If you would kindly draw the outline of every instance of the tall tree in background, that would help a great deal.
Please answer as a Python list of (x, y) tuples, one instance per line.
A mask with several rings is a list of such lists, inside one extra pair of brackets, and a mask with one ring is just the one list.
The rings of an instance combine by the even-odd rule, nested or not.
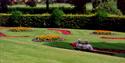
[(86, 4), (88, 0), (70, 0), (68, 1), (71, 5), (72, 4), (75, 6), (74, 10), (81, 12), (86, 11), (86, 7), (85, 4)]
[(28, 0), (25, 4), (31, 7), (35, 7), (37, 3), (36, 4), (36, 0)]
[(8, 0), (0, 0), (0, 12), (3, 13), (8, 11), (8, 6), (6, 5), (8, 5), (10, 1)]
[(119, 10), (120, 9), (125, 15), (125, 0), (117, 0), (117, 5)]

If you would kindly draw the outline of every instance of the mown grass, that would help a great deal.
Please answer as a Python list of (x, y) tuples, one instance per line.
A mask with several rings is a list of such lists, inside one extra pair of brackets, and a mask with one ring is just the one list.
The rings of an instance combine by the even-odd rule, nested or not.
[[(0, 37), (0, 63), (123, 63), (125, 62), (125, 58), (118, 57), (105, 55), (92, 53), (86, 52), (84, 52), (72, 50), (72, 47), (69, 46), (69, 43), (73, 42), (79, 38), (83, 39), (81, 40), (87, 40), (91, 42), (94, 47), (104, 48), (119, 49), (124, 49), (125, 51), (125, 40), (108, 40), (100, 39), (99, 36), (91, 34), (92, 31), (95, 31), (93, 30), (85, 30), (71, 29), (69, 30), (73, 33), (70, 35), (65, 35), (58, 33), (54, 31), (47, 30), (46, 28), (34, 28), (33, 31), (29, 32), (12, 32), (7, 30), (9, 29), (4, 29), (0, 31), (2, 32), (9, 36), (29, 36), (31, 37), (18, 38), (20, 37), (16, 38), (4, 37)], [(66, 39), (62, 42), (47, 43), (45, 42), (33, 42), (32, 40), (35, 36), (43, 34), (47, 34), (50, 33), (55, 33), (60, 35)], [(125, 33), (115, 32), (113, 32), (117, 34), (113, 36), (120, 36), (125, 37)]]

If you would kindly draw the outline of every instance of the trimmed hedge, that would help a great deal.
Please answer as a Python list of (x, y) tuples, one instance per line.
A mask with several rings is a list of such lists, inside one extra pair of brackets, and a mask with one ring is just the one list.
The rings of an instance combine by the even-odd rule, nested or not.
[(1, 15), (0, 18), (0, 26), (19, 26), (34, 27), (55, 27), (70, 28), (79, 28), (84, 29), (82, 28), (87, 29), (105, 29), (110, 30), (121, 31), (125, 31), (125, 17), (107, 17), (102, 21), (98, 20), (97, 17), (93, 16), (63, 16), (64, 18), (65, 19), (60, 22), (61, 25), (59, 26), (54, 24), (56, 23), (49, 17), (51, 16), (47, 16), (43, 15), (45, 16), (40, 15), (42, 16), (37, 15), (39, 16), (35, 15), (36, 16), (31, 15), (25, 16), (26, 15), (16, 17), (19, 19), (14, 20), (16, 19), (11, 19), (13, 18), (9, 15)]
[(47, 15), (47, 17), (45, 16), (40, 17), (42, 16), (19, 16), (15, 19), (13, 19), (13, 16), (12, 18), (9, 14), (8, 16), (1, 16), (0, 18), (0, 22), (1, 24), (0, 25), (3, 26), (20, 26), (33, 27), (43, 27), (43, 23), (46, 21), (47, 22), (49, 18)]
[[(25, 14), (38, 14), (47, 13), (45, 12), (52, 13), (52, 11), (57, 7), (51, 7), (50, 6), (49, 11), (46, 11), (48, 10), (44, 7), (9, 7), (8, 13), (9, 12), (11, 12), (15, 10), (20, 11)], [(72, 13), (76, 13), (74, 9), (71, 7), (59, 7), (59, 9), (63, 10), (65, 14), (66, 13), (67, 14)]]

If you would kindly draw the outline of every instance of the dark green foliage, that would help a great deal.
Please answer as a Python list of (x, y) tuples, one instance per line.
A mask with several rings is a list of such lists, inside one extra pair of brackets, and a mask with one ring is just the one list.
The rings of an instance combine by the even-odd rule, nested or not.
[(7, 15), (5, 19), (5, 16), (0, 16), (0, 27), (2, 25), (6, 25), (7, 23), (7, 21), (9, 18)]
[(14, 18), (18, 16), (21, 16), (22, 14), (22, 12), (18, 11), (14, 11), (10, 13), (13, 15), (10, 16), (14, 16)]
[(97, 17), (107, 17), (108, 16), (108, 12), (104, 9), (99, 9), (96, 14)]
[(54, 26), (55, 25), (60, 26), (61, 24), (61, 20), (63, 20), (63, 18), (64, 12), (61, 10), (57, 8), (55, 9), (54, 9), (51, 15), (51, 19)]
[(18, 11), (14, 10), (16, 11), (11, 12), (10, 20), (11, 20), (10, 24), (17, 24), (21, 26), (21, 22), (18, 20), (22, 19), (20, 17), (22, 14), (22, 12)]
[[(18, 16), (18, 20), (15, 21), (15, 18), (14, 20), (12, 16), (2, 16), (2, 18), (0, 18), (0, 20), (3, 20), (3, 21), (1, 21), (1, 27), (2, 26), (20, 26), (33, 27), (44, 27), (43, 23), (46, 21), (47, 23), (49, 19), (49, 17), (47, 16)], [(2, 19), (6, 19), (6, 20), (5, 20)], [(4, 23), (3, 25), (2, 22)], [(7, 19), (5, 18), (9, 18)]]
[(122, 15), (122, 14), (118, 8), (117, 10), (117, 5), (116, 1), (112, 0), (109, 0), (102, 2), (99, 4), (98, 5), (96, 9), (98, 13), (98, 10), (102, 9), (109, 13), (109, 14)]
[(101, 8), (97, 10), (96, 17), (98, 22), (101, 22), (106, 20), (104, 19), (108, 16), (108, 12), (103, 8)]
[[(42, 8), (40, 7), (10, 7), (8, 12), (12, 12), (12, 11), (16, 10), (20, 11), (25, 14), (39, 14), (46, 13), (47, 11), (47, 9), (43, 7)], [(69, 7), (60, 7), (59, 9), (63, 10), (64, 12), (64, 13), (68, 14), (69, 13), (74, 13), (73, 8)], [(49, 12), (47, 13), (52, 13), (52, 11), (56, 8), (54, 7), (50, 7), (48, 11)]]
[[(98, 18), (93, 16), (94, 17), (80, 16), (64, 16), (62, 17), (65, 19), (61, 20), (61, 24), (62, 28), (80, 28), (84, 29), (82, 28), (87, 29), (105, 29), (110, 30), (121, 31), (125, 31), (125, 18), (123, 17), (118, 17), (120, 16), (116, 17), (104, 17), (106, 18), (102, 21), (98, 21), (97, 22)], [(14, 23), (14, 21), (10, 20), (13, 18), (9, 16), (2, 16), (1, 14), (0, 21), (0, 25), (3, 26), (18, 26), (22, 25), (20, 26), (35, 27), (54, 27), (54, 25), (51, 21), (53, 20), (49, 18), (51, 17), (49, 16), (39, 16), (41, 15), (36, 16), (32, 15), (24, 16), (20, 16), (18, 21), (16, 22), (18, 23)], [(44, 24), (46, 21), (46, 24), (49, 24), (45, 26)], [(54, 21), (53, 21), (54, 23), (56, 22)], [(55, 26), (58, 27), (60, 26)]]

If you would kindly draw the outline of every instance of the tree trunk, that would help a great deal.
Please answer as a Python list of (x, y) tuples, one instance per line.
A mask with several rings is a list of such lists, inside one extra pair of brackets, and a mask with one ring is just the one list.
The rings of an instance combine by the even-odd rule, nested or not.
[(49, 0), (46, 0), (46, 9), (48, 13), (49, 10)]

